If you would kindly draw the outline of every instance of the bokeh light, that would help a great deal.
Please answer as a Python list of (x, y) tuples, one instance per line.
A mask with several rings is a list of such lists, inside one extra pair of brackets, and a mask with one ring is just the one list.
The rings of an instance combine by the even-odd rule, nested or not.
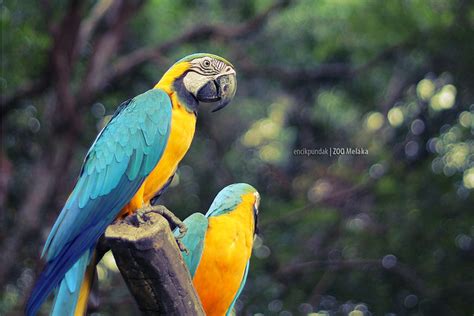
[(366, 120), (366, 126), (368, 130), (372, 131), (376, 131), (380, 129), (383, 126), (384, 122), (384, 116), (379, 112), (372, 112), (368, 114)]
[(400, 107), (395, 107), (391, 109), (390, 109), (387, 116), (389, 122), (393, 127), (397, 127), (404, 123), (404, 116), (403, 112)]

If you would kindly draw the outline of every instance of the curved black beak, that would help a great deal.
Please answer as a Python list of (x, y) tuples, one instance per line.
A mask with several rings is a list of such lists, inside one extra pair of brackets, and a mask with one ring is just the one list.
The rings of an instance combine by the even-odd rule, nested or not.
[(256, 192), (254, 193), (255, 197), (255, 201), (253, 206), (254, 224), (254, 235), (257, 235), (259, 232), (258, 219), (260, 200), (260, 196), (258, 192)]
[(212, 112), (215, 112), (223, 108), (231, 102), (236, 92), (237, 87), (236, 74), (225, 74), (220, 76), (215, 79), (208, 82), (202, 87), (198, 90), (196, 97), (198, 101), (208, 103), (215, 103), (216, 105)]
[(258, 235), (259, 233), (258, 216), (258, 207), (254, 205), (254, 235)]

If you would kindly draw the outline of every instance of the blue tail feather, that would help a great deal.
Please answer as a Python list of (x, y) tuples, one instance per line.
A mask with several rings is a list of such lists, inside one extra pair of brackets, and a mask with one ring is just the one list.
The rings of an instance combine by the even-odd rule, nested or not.
[(66, 249), (58, 256), (48, 263), (38, 279), (27, 304), (25, 312), (27, 316), (35, 316), (42, 304), (53, 290), (60, 285), (60, 283), (64, 278), (65, 274), (71, 269), (78, 259), (83, 258), (86, 254), (89, 258), (90, 249), (94, 249), (95, 245), (91, 248), (85, 249), (85, 245), (80, 245), (76, 242), (72, 242), (67, 248), (77, 249), (77, 251), (69, 251)]
[(82, 283), (84, 279), (86, 269), (90, 261), (90, 251), (87, 251), (68, 271), (65, 275), (60, 284), (56, 294), (51, 313), (50, 316), (74, 316), (75, 310), (78, 300)]

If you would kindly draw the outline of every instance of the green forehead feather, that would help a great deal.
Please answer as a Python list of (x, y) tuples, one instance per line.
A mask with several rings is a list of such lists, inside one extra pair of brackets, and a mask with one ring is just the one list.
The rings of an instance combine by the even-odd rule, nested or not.
[(208, 53), (197, 53), (186, 56), (178, 61), (177, 62), (177, 63), (184, 62), (189, 62), (195, 59), (200, 58), (206, 57), (210, 57), (223, 62), (229, 65), (234, 68), (234, 66), (227, 60), (220, 56)]

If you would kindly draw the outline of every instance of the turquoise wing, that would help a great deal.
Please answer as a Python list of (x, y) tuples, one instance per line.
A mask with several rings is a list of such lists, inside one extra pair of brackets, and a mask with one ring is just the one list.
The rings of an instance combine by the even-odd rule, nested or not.
[(122, 209), (134, 195), (148, 175), (156, 165), (164, 152), (169, 136), (170, 131), (172, 106), (168, 95), (162, 90), (152, 89), (124, 103), (119, 107), (111, 120), (98, 136), (87, 155), (77, 183), (51, 231), (43, 251), (47, 264), (36, 284), (27, 306), (27, 314), (33, 314), (50, 293), (59, 283), (66, 273), (84, 253), (94, 247), (97, 240)]
[(240, 286), (237, 292), (235, 297), (226, 313), (226, 316), (230, 316), (232, 314), (232, 310), (234, 307), (237, 300), (244, 288), (248, 274), (250, 261), (248, 261), (244, 272), (243, 278), (241, 282)]
[[(183, 258), (188, 268), (192, 277), (193, 277), (196, 271), (200, 261), (203, 251), (205, 239), (206, 232), (208, 227), (208, 220), (203, 214), (199, 213), (194, 213), (184, 220), (184, 224), (187, 226), (188, 230), (185, 236), (181, 240), (186, 248), (188, 249), (188, 254), (183, 253)], [(177, 236), (179, 233), (178, 229), (173, 232)]]

